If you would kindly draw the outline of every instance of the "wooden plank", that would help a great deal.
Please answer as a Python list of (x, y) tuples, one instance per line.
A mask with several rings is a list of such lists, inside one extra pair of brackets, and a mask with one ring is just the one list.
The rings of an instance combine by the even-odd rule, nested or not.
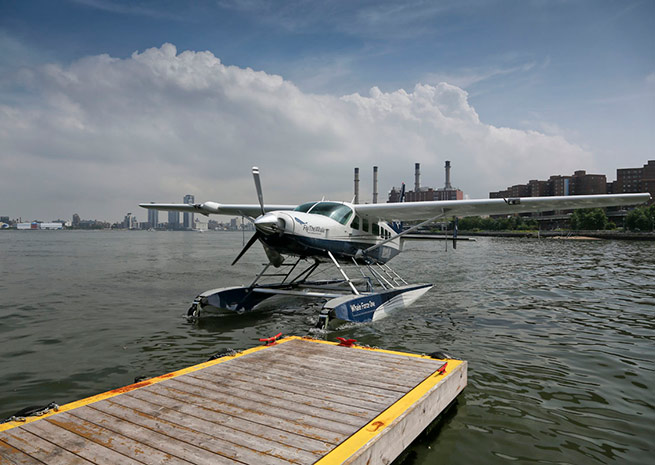
[[(181, 408), (180, 401), (189, 405), (195, 405), (204, 409), (235, 416), (261, 424), (270, 426), (321, 441), (333, 444), (337, 444), (347, 436), (342, 433), (336, 433), (322, 428), (286, 420), (288, 419), (274, 417), (269, 415), (265, 412), (257, 411), (241, 407), (233, 404), (216, 402), (212, 400), (198, 399), (195, 395), (162, 387), (158, 389), (151, 389), (146, 393), (139, 391), (131, 392), (129, 395), (139, 398), (145, 398), (146, 400), (155, 399), (154, 395), (160, 395), (160, 397), (165, 397), (163, 405), (169, 405), (173, 401), (179, 401), (174, 408), (177, 409)], [(157, 398), (158, 403), (162, 401)]]
[(30, 456), (18, 449), (4, 442), (0, 441), (0, 464), (29, 465), (43, 465), (43, 463)]
[(184, 414), (168, 409), (161, 411), (159, 407), (135, 398), (120, 396), (111, 400), (111, 402), (119, 404), (124, 407), (191, 429), (228, 441), (235, 444), (239, 444), (262, 453), (268, 454), (285, 459), (292, 463), (310, 464), (316, 461), (323, 454), (312, 453), (253, 433), (232, 428), (232, 425), (218, 422), (213, 422), (207, 419)]
[(314, 356), (327, 357), (337, 360), (346, 361), (355, 364), (362, 364), (369, 366), (390, 367), (401, 370), (418, 372), (422, 374), (433, 372), (439, 364), (439, 360), (428, 358), (421, 358), (385, 352), (377, 352), (371, 349), (358, 347), (349, 347), (327, 344), (318, 343), (310, 344), (301, 344), (306, 341), (293, 340), (275, 347), (278, 354), (301, 353), (309, 358)]
[(191, 464), (189, 462), (160, 451), (159, 450), (137, 441), (119, 434), (114, 431), (104, 428), (75, 415), (75, 413), (83, 413), (92, 409), (83, 408), (72, 412), (65, 412), (47, 419), (47, 421), (83, 437), (115, 451), (137, 460), (141, 463), (154, 465), (163, 464)]
[(365, 424), (367, 420), (375, 416), (375, 414), (367, 410), (360, 412), (353, 408), (349, 409), (342, 405), (341, 412), (338, 411), (338, 406), (325, 402), (326, 408), (322, 408), (314, 406), (311, 398), (305, 398), (299, 399), (290, 394), (284, 397), (278, 397), (268, 393), (263, 393), (242, 389), (231, 389), (223, 385), (210, 380), (188, 376), (176, 379), (176, 381), (193, 385), (247, 401), (256, 402), (315, 417), (343, 423), (354, 426), (361, 426), (363, 419)]
[[(192, 376), (206, 379), (223, 380), (226, 385), (262, 392), (266, 390), (283, 391), (302, 395), (316, 399), (321, 398), (339, 404), (352, 406), (376, 412), (387, 407), (391, 403), (390, 399), (382, 401), (376, 398), (372, 399), (363, 392), (354, 392), (349, 388), (344, 394), (331, 392), (337, 390), (337, 385), (331, 387), (321, 383), (308, 383), (301, 379), (297, 379), (265, 373), (260, 373), (254, 379), (252, 374), (230, 368), (226, 365), (220, 374), (205, 372), (197, 372)], [(343, 391), (343, 385), (339, 385), (338, 389)]]
[(380, 381), (368, 378), (367, 375), (362, 374), (361, 376), (353, 377), (353, 373), (342, 369), (336, 369), (328, 371), (326, 368), (292, 360), (288, 360), (283, 363), (272, 363), (268, 361), (258, 359), (256, 360), (251, 360), (247, 368), (255, 372), (264, 373), (274, 368), (280, 369), (289, 374), (294, 376), (303, 378), (336, 380), (343, 384), (347, 381), (349, 383), (364, 389), (375, 388), (404, 394), (408, 389), (414, 386), (400, 386), (387, 381)]
[[(318, 418), (295, 411), (273, 406), (269, 404), (238, 398), (234, 396), (216, 391), (180, 382), (175, 378), (166, 383), (162, 383), (154, 387), (180, 392), (216, 403), (232, 405), (249, 411), (258, 412), (266, 418), (275, 417), (293, 422), (304, 427), (311, 426), (325, 430), (346, 435), (351, 434), (356, 427), (352, 425), (347, 424), (322, 418)], [(360, 424), (365, 424), (367, 421), (361, 421)]]
[[(260, 372), (258, 379), (260, 383), (268, 383), (272, 380), (285, 383), (287, 385), (293, 385), (311, 390), (322, 391), (326, 393), (338, 392), (340, 396), (353, 399), (362, 399), (371, 403), (376, 404), (380, 407), (388, 406), (391, 403), (401, 397), (404, 393), (393, 392), (371, 387), (353, 385), (352, 383), (348, 383), (348, 389), (345, 391), (343, 382), (328, 378), (295, 376), (287, 371), (270, 368), (265, 372)], [(239, 373), (245, 376), (251, 376), (244, 368), (235, 368), (226, 365), (224, 373)]]
[[(293, 341), (270, 348), (270, 350), (257, 353), (256, 357), (242, 358), (231, 365), (236, 366), (251, 364), (256, 360), (260, 363), (264, 361), (271, 366), (286, 365), (288, 358), (295, 359), (300, 358), (307, 365), (316, 369), (319, 362), (322, 369), (324, 365), (334, 365), (343, 368), (344, 361), (348, 361), (349, 367), (372, 371), (373, 375), (381, 369), (406, 377), (415, 378), (423, 378), (436, 369), (443, 361), (405, 357), (404, 361), (398, 356), (394, 354), (377, 354), (371, 351), (364, 351), (363, 349), (351, 348), (300, 341)], [(314, 348), (300, 347), (294, 347), (294, 343), (303, 343), (312, 346), (319, 346)], [(375, 354), (369, 364), (365, 359), (368, 353)]]
[(130, 395), (119, 396), (111, 400), (113, 402), (128, 406), (154, 417), (170, 414), (175, 414), (192, 421), (196, 418), (203, 418), (209, 421), (227, 426), (239, 431), (295, 447), (320, 456), (332, 448), (332, 444), (320, 441), (280, 429), (203, 408), (199, 406), (185, 403), (176, 403), (175, 400), (152, 393), (147, 393), (141, 399)]
[(143, 429), (148, 429), (178, 440), (216, 455), (214, 457), (222, 457), (238, 462), (250, 464), (263, 463), (274, 465), (285, 465), (289, 463), (273, 455), (259, 452), (223, 439), (214, 437), (193, 429), (159, 418), (152, 417), (143, 413), (108, 400), (108, 401), (95, 404), (91, 407), (103, 413), (111, 415), (139, 426)]
[(36, 422), (25, 425), (25, 430), (49, 441), (56, 445), (96, 464), (112, 464), (119, 463), (129, 465), (139, 465), (138, 461), (134, 460), (129, 457), (102, 446), (79, 435), (62, 428), (52, 423), (48, 420)]
[(200, 447), (190, 444), (182, 439), (168, 435), (164, 432), (142, 427), (141, 425), (113, 416), (102, 411), (97, 408), (106, 409), (111, 402), (109, 399), (76, 410), (75, 415), (121, 435), (135, 439), (144, 444), (180, 459), (184, 459), (196, 464), (236, 465), (238, 462)]
[[(285, 353), (282, 358), (286, 367), (290, 364), (297, 366), (325, 372), (338, 377), (351, 377), (355, 373), (361, 378), (404, 388), (412, 388), (437, 369), (438, 365), (423, 370), (405, 370), (401, 368), (382, 364), (375, 366), (357, 362), (342, 360), (325, 355), (314, 355), (310, 357), (299, 351), (298, 353)], [(257, 357), (260, 363), (270, 364), (273, 360), (262, 357)], [(275, 359), (279, 361), (280, 357), (276, 356)]]
[(328, 454), (318, 461), (316, 465), (325, 465), (337, 463), (347, 465), (367, 465), (375, 463), (391, 463), (457, 396), (466, 385), (466, 362), (458, 362), (447, 375), (432, 375), (386, 411), (381, 413), (375, 420), (349, 438)]
[(261, 379), (253, 379), (246, 381), (222, 373), (222, 376), (214, 374), (200, 372), (189, 376), (195, 378), (212, 382), (215, 386), (219, 386), (231, 390), (248, 391), (268, 396), (284, 399), (289, 399), (301, 406), (306, 405), (322, 409), (355, 416), (358, 417), (368, 417), (373, 412), (379, 411), (379, 408), (361, 407), (361, 400), (353, 398), (349, 399), (342, 398), (341, 402), (327, 398), (323, 392), (317, 391), (311, 392), (303, 391), (299, 393), (292, 390), (292, 386), (280, 384), (275, 388), (269, 384), (261, 384)]
[(14, 429), (6, 431), (0, 437), (0, 439), (15, 448), (48, 465), (88, 465), (93, 463), (64, 449), (59, 448), (52, 443), (41, 438), (25, 430), (21, 427), (20, 429)]
[(411, 443), (457, 396), (467, 383), (467, 365), (464, 361), (440, 383), (433, 388), (422, 398), (408, 407), (403, 414), (394, 420), (381, 434), (373, 444), (369, 447), (362, 448), (348, 460), (343, 465), (368, 465), (372, 463), (389, 463), (401, 454)]
[[(297, 349), (297, 351), (305, 351), (309, 354), (314, 353), (323, 355), (327, 354), (332, 357), (339, 359), (358, 360), (371, 360), (373, 364), (380, 360), (387, 364), (399, 365), (405, 367), (412, 367), (419, 368), (426, 367), (430, 368), (438, 360), (425, 355), (412, 354), (401, 352), (388, 351), (383, 349), (360, 346), (356, 346), (348, 347), (319, 340), (305, 340), (295, 339), (276, 346), (283, 350)], [(312, 344), (305, 344), (308, 342)]]

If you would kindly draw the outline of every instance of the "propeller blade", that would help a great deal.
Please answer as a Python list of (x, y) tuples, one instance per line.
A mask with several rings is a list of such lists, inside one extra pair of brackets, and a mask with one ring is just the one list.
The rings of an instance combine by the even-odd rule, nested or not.
[(238, 261), (253, 244), (258, 240), (260, 234), (257, 230), (246, 244), (238, 255), (232, 263), (231, 266), (235, 265)]
[(259, 168), (257, 167), (253, 167), (252, 170), (254, 180), (258, 198), (261, 209), (261, 214), (263, 215), (265, 214), (263, 196), (260, 179), (259, 172)]

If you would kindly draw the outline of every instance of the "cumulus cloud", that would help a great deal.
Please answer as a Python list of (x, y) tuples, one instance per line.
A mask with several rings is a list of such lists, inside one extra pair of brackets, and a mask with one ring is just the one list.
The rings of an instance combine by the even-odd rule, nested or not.
[(256, 203), (249, 167), (257, 164), (262, 170), (265, 201), (272, 203), (294, 203), (324, 196), (339, 200), (352, 199), (352, 167), (359, 166), (362, 172), (361, 197), (370, 197), (370, 181), (366, 178), (373, 165), (379, 165), (381, 197), (392, 185), (413, 184), (413, 162), (422, 162), (424, 185), (442, 186), (444, 160), (451, 160), (453, 183), (472, 197), (486, 197), (489, 191), (556, 173), (566, 174), (590, 164), (592, 154), (559, 136), (489, 125), (481, 121), (463, 89), (444, 82), (434, 85), (418, 84), (410, 91), (383, 92), (374, 86), (368, 94), (339, 96), (306, 94), (281, 76), (225, 65), (210, 52), (178, 51), (174, 45), (166, 44), (120, 59), (104, 55), (86, 57), (67, 66), (53, 64), (24, 69), (1, 82), (4, 97), (10, 88), (13, 96), (0, 102), (0, 197), (17, 199), (13, 205), (3, 202), (0, 213), (39, 219), (70, 216), (74, 211), (86, 218), (117, 219), (143, 201), (181, 201), (183, 194), (194, 193), (197, 200)]

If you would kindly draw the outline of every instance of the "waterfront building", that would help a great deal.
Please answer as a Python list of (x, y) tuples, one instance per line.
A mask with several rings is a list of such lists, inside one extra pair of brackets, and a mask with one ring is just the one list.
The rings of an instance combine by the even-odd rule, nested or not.
[(402, 186), (401, 188), (397, 188), (394, 186), (389, 192), (388, 196), (388, 200), (387, 203), (396, 203), (401, 201), (401, 200), (400, 196), (402, 191)]
[[(184, 212), (183, 217), (183, 225), (184, 229), (192, 229), (194, 225), (194, 214), (192, 213)], [(183, 197), (183, 203), (188, 204), (193, 204), (195, 201), (194, 195), (188, 194)]]
[(625, 168), (617, 169), (617, 180), (612, 183), (612, 191), (615, 193), (631, 193), (648, 192), (652, 195), (651, 204), (655, 201), (655, 176), (655, 160), (649, 160), (642, 168)]
[(180, 219), (179, 212), (177, 211), (169, 211), (168, 214), (168, 229), (179, 229), (180, 225)]
[(649, 160), (643, 167), (635, 168), (623, 168), (617, 169), (617, 181), (607, 182), (606, 175), (598, 174), (587, 174), (585, 170), (576, 170), (572, 176), (552, 175), (547, 181), (533, 180), (529, 181), (527, 185), (518, 184), (503, 190), (489, 193), (489, 198), (500, 198), (534, 196), (554, 196), (632, 193), (650, 192), (652, 198), (655, 199), (655, 160)]
[(196, 217), (194, 221), (194, 225), (193, 229), (197, 231), (206, 231), (209, 229), (208, 226), (208, 220), (204, 220), (200, 217)]
[(39, 229), (39, 224), (36, 222), (18, 222), (16, 226), (18, 230), (35, 230)]
[(63, 229), (63, 223), (59, 222), (42, 222), (44, 223), (40, 223), (39, 227), (40, 229), (51, 230), (56, 230)]
[(123, 226), (125, 229), (138, 229), (138, 224), (137, 220), (135, 216), (133, 216), (131, 212), (128, 212), (125, 217), (124, 219)]
[(148, 211), (148, 227), (151, 228), (157, 228), (158, 224), (158, 210), (150, 209)]
[(489, 193), (489, 198), (527, 197), (550, 196), (587, 195), (607, 193), (607, 183), (605, 175), (597, 174), (587, 174), (585, 170), (577, 170), (572, 176), (552, 175), (547, 181), (531, 180), (526, 184), (519, 184), (511, 186), (504, 190)]
[(42, 222), (34, 221), (30, 223), (24, 223), (22, 222), (17, 224), (16, 226), (18, 230), (50, 230), (63, 229), (63, 223), (57, 222)]

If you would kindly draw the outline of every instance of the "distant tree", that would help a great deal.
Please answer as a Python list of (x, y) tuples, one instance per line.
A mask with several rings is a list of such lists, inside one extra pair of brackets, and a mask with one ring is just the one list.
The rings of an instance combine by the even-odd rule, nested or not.
[(482, 229), (481, 226), (481, 217), (465, 217), (459, 219), (458, 224), (458, 229), (463, 230), (470, 231)]
[(576, 230), (602, 230), (607, 228), (609, 222), (606, 214), (604, 210), (600, 208), (595, 208), (593, 209), (583, 209), (575, 210), (570, 219), (571, 225), (571, 229)]
[(655, 226), (655, 205), (648, 207), (638, 207), (629, 212), (626, 217), (626, 227), (632, 231), (652, 231)]

